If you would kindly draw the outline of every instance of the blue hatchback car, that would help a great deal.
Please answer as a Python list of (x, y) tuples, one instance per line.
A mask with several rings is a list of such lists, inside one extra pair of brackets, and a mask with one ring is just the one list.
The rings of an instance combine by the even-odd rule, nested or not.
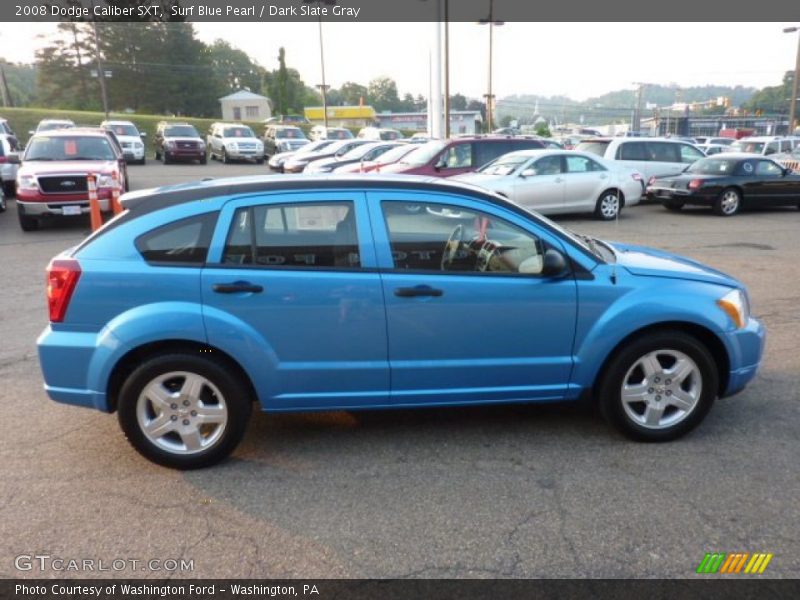
[(47, 272), (50, 323), (37, 341), (47, 394), (56, 401), (117, 413), (122, 428), (135, 449), (154, 462), (181, 469), (209, 466), (230, 454), (243, 436), (253, 402), (272, 412), (421, 407), (494, 403), (595, 400), (608, 420), (627, 436), (642, 441), (670, 441), (697, 426), (717, 398), (737, 393), (756, 375), (766, 335), (761, 324), (751, 317), (747, 292), (738, 280), (691, 260), (651, 249), (606, 242), (575, 234), (480, 189), (441, 180), (403, 176), (359, 178), (269, 177), (207, 181), (128, 194), (123, 199), (124, 212), (81, 244), (52, 259)]

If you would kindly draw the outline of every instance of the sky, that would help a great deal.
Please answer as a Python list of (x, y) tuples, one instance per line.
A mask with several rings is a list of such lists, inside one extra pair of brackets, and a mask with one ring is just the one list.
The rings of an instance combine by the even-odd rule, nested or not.
[[(783, 34), (782, 29), (795, 23), (507, 23), (494, 29), (494, 50), (493, 91), (498, 98), (514, 94), (563, 95), (579, 101), (617, 89), (634, 89), (634, 82), (689, 86), (709, 84), (763, 87), (780, 83), (784, 72), (793, 68), (798, 44), (797, 34)], [(434, 45), (435, 23), (322, 23), (327, 84), (337, 88), (349, 80), (365, 84), (377, 76), (389, 76), (397, 82), (399, 93), (429, 94), (429, 62)], [(194, 23), (198, 37), (208, 43), (219, 37), (241, 49), (267, 69), (277, 68), (278, 47), (285, 47), (288, 66), (296, 68), (308, 85), (321, 83), (318, 22), (295, 23)], [(481, 97), (488, 88), (488, 26), (470, 23), (450, 24), (450, 90), (473, 98)], [(42, 36), (54, 33), (56, 23), (0, 23), (0, 57), (13, 62), (32, 62), (36, 48), (45, 44)]]

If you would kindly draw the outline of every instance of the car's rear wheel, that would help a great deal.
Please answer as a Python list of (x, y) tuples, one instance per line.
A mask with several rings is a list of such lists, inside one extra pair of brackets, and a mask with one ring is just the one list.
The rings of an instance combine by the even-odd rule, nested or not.
[(715, 201), (713, 207), (714, 213), (720, 216), (733, 216), (738, 212), (741, 206), (741, 194), (736, 188), (727, 188), (721, 192)]
[(597, 219), (604, 220), (612, 220), (617, 218), (621, 209), (622, 201), (622, 194), (616, 190), (606, 190), (601, 194), (596, 203), (594, 214)]
[(129, 441), (138, 452), (150, 460), (164, 466), (180, 469), (192, 469), (210, 466), (226, 458), (235, 448), (243, 436), (251, 410), (251, 398), (247, 388), (227, 367), (212, 358), (199, 355), (176, 353), (155, 356), (142, 364), (126, 379), (119, 393), (118, 416), (120, 424)]
[(663, 203), (663, 205), (666, 209), (674, 212), (678, 212), (682, 210), (684, 206), (683, 202), (668, 201)]
[(0, 191), (0, 213), (5, 212), (7, 208), (7, 202), (6, 197), (4, 191)]
[(18, 206), (18, 218), (21, 229), (26, 232), (34, 231), (39, 228), (39, 222), (37, 218), (33, 217), (23, 214), (22, 209)]
[(225, 148), (223, 146), (222, 151), (222, 155), (221, 161), (222, 159), (223, 164), (228, 164), (230, 161)]
[(698, 425), (709, 411), (717, 394), (718, 376), (716, 365), (706, 347), (694, 337), (677, 330), (665, 330), (637, 338), (624, 346), (609, 362), (598, 388), (600, 408), (605, 418), (626, 436), (639, 441), (652, 442), (670, 441), (683, 435)]

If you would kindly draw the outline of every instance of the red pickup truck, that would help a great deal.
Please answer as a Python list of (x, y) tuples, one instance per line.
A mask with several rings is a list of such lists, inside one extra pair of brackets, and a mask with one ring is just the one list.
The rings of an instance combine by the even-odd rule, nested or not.
[(112, 190), (115, 185), (114, 173), (122, 191), (128, 189), (127, 171), (121, 147), (112, 134), (100, 129), (65, 129), (33, 135), (27, 146), (16, 178), (17, 209), (20, 226), (25, 231), (36, 230), (43, 220), (89, 214), (88, 186), (87, 181), (89, 173), (96, 176), (99, 203), (102, 211), (111, 210), (110, 199)]

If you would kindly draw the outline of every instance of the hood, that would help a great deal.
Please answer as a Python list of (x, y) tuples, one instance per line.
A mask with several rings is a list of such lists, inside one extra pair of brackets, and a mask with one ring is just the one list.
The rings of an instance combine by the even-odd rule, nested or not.
[(58, 174), (85, 173), (91, 172), (104, 173), (110, 173), (118, 168), (117, 161), (85, 160), (76, 160), (74, 161), (26, 161), (20, 166), (19, 173), (20, 176), (28, 175), (43, 176)]
[(144, 143), (140, 136), (135, 136), (117, 135), (116, 137), (120, 143), (135, 143), (137, 142)]
[(195, 142), (204, 144), (205, 142), (199, 137), (165, 137), (163, 142)]
[(698, 281), (732, 287), (742, 287), (738, 281), (729, 275), (688, 258), (647, 247), (615, 243), (611, 244), (617, 253), (617, 264), (634, 275), (671, 278)]
[(226, 137), (222, 138), (224, 143), (234, 143), (243, 142), (255, 144), (260, 144), (263, 142), (259, 138), (253, 137)]

